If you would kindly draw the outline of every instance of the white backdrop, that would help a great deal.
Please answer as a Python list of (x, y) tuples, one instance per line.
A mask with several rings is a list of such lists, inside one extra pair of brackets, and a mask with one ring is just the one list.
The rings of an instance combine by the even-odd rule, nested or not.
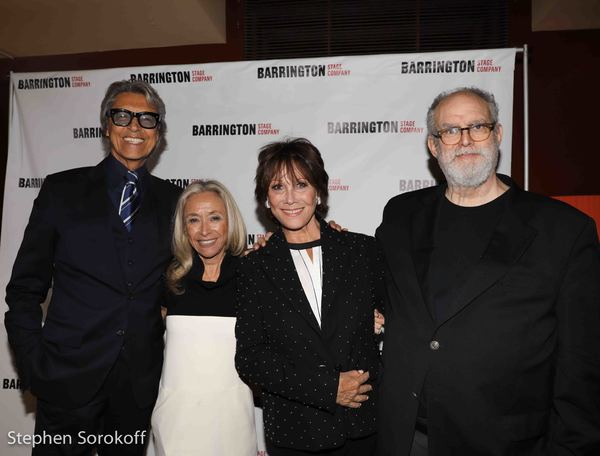
[[(258, 149), (269, 142), (288, 136), (302, 136), (311, 140), (321, 151), (330, 177), (330, 212), (328, 217), (355, 231), (373, 234), (381, 219), (382, 209), (389, 198), (399, 193), (435, 184), (426, 147), (426, 110), (438, 92), (462, 86), (477, 86), (492, 92), (498, 101), (505, 139), (498, 171), (510, 175), (515, 48), (453, 52), (241, 62), (172, 66), (157, 66), (69, 72), (12, 74), (8, 156), (0, 251), (0, 286), (5, 288), (33, 202), (46, 175), (64, 169), (97, 164), (103, 157), (99, 126), (99, 107), (107, 87), (113, 81), (132, 78), (145, 79), (152, 83), (164, 100), (167, 108), (168, 144), (152, 173), (182, 186), (195, 179), (214, 178), (220, 180), (232, 191), (246, 220), (250, 241), (266, 231), (256, 217), (253, 196), (253, 180)], [(0, 398), (0, 454), (9, 456), (30, 454), (28, 445), (11, 445), (7, 434), (12, 431), (30, 435), (33, 431), (32, 408), (20, 393), (4, 330), (0, 336), (0, 377), (4, 380)]]

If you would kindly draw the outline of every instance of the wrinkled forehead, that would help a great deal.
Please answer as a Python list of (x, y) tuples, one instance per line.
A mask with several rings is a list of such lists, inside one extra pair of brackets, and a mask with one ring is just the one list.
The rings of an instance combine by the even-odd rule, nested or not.
[(438, 106), (435, 112), (435, 122), (438, 127), (450, 125), (458, 125), (461, 123), (469, 124), (475, 122), (488, 122), (492, 119), (488, 104), (482, 99), (476, 95), (468, 93), (456, 93), (443, 100)]

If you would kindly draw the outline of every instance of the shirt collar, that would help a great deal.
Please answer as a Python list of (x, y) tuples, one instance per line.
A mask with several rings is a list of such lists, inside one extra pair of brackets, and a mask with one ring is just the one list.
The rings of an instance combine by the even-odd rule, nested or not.
[[(111, 154), (107, 158), (106, 163), (108, 188), (122, 187), (124, 183), (124, 177), (126, 176), (128, 169)], [(145, 165), (135, 170), (135, 171), (138, 176), (138, 181), (142, 183), (148, 172)]]

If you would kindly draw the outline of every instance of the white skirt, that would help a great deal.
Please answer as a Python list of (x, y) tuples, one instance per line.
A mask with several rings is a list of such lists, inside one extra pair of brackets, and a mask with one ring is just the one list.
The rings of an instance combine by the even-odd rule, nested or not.
[(166, 318), (166, 336), (165, 358), (158, 397), (152, 416), (152, 428), (157, 456), (189, 456), (193, 455), (212, 456), (257, 456), (257, 446), (252, 392), (246, 384), (241, 381), (234, 366), (235, 344), (235, 317), (182, 316), (173, 315)]

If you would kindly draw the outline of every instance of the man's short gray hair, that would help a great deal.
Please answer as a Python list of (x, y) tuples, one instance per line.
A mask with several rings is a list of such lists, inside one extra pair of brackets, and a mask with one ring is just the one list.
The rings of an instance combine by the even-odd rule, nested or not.
[(461, 87), (440, 93), (434, 100), (428, 109), (426, 121), (427, 121), (427, 130), (429, 135), (437, 133), (437, 129), (434, 118), (435, 112), (440, 103), (452, 96), (458, 94), (463, 94), (476, 96), (486, 102), (490, 115), (490, 123), (497, 123), (498, 119), (499, 109), (494, 97), (491, 93), (476, 87)]

